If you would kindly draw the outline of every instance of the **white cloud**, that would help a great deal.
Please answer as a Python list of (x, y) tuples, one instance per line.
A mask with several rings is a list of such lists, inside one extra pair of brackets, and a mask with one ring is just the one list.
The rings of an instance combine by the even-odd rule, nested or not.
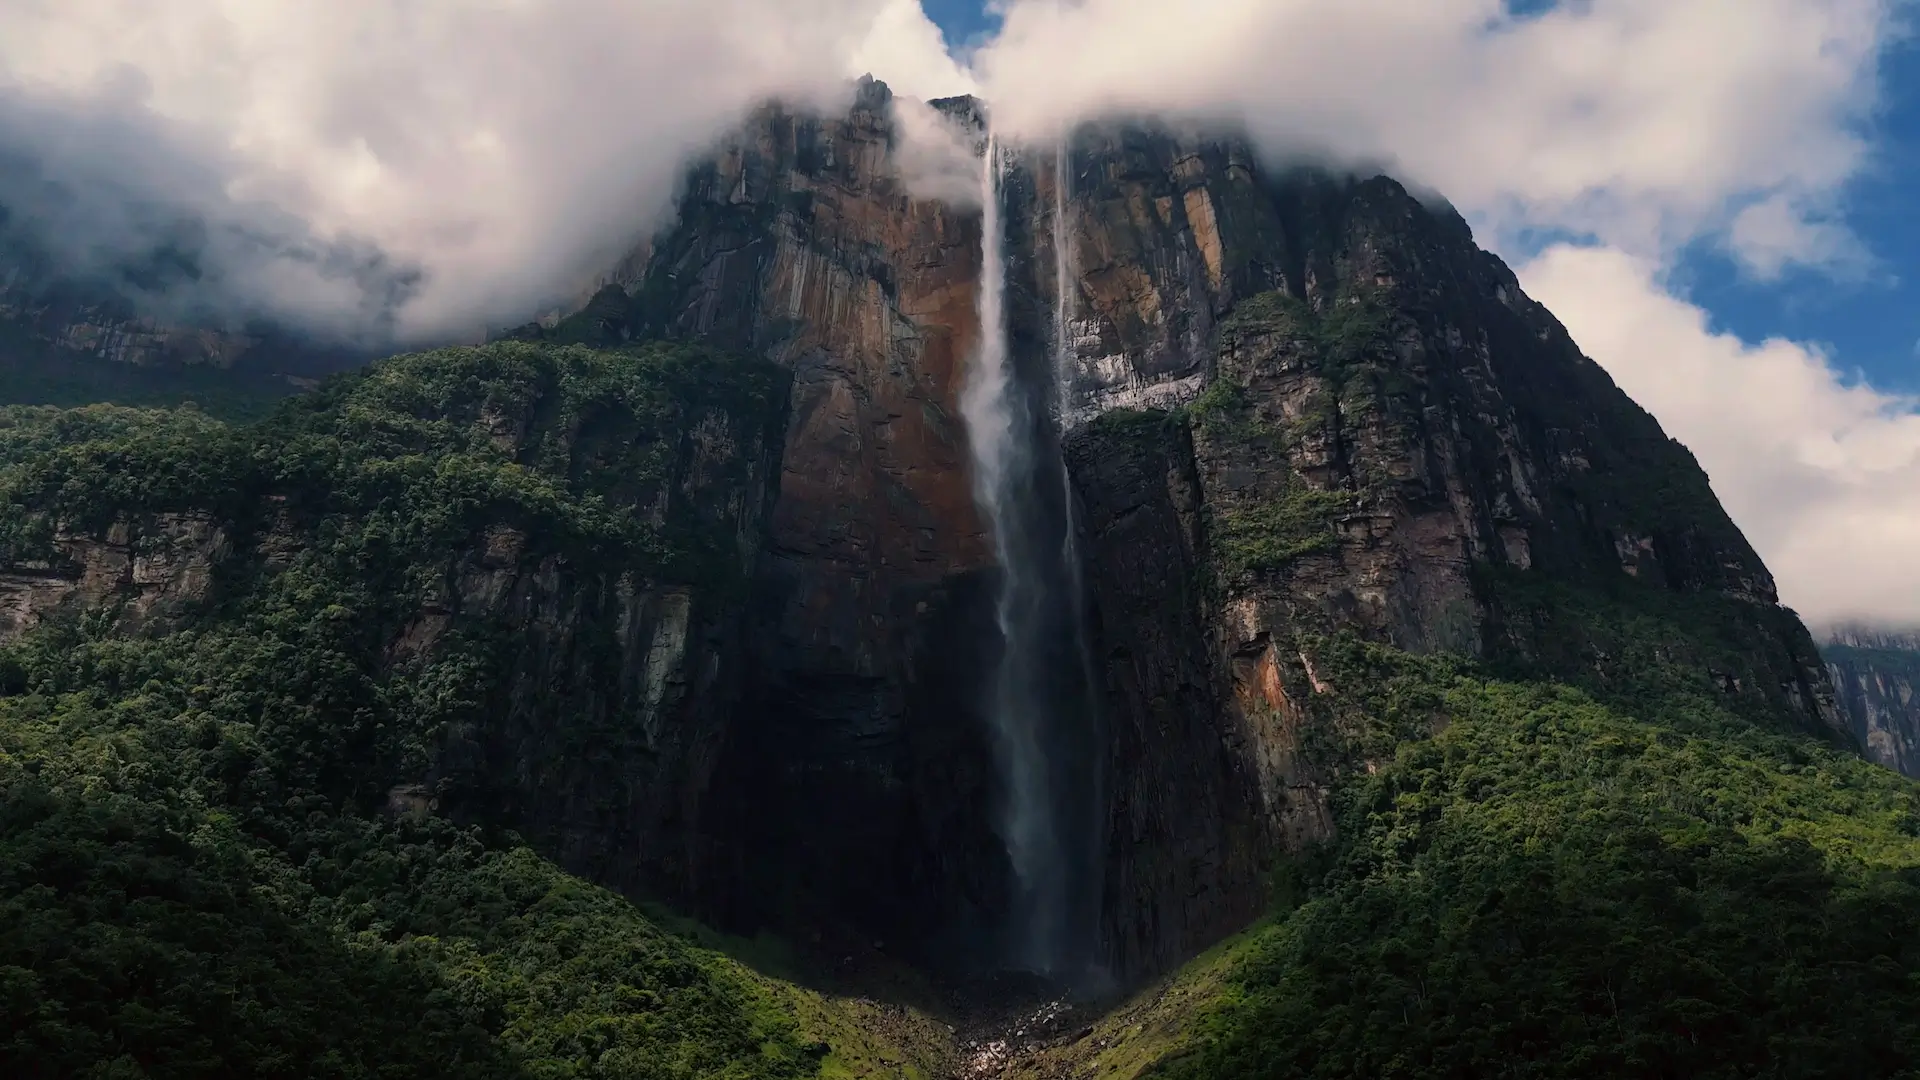
[[(1107, 110), (1184, 110), (1198, 115), (1243, 118), (1269, 151), (1325, 151), (1350, 159), (1393, 162), (1396, 174), (1440, 190), (1500, 238), (1529, 227), (1565, 230), (1652, 255), (1729, 226), (1737, 197), (1779, 196), (1797, 204), (1818, 202), (1858, 169), (1866, 148), (1853, 126), (1873, 104), (1875, 63), (1892, 27), (1889, 0), (1589, 0), (1526, 19), (1510, 16), (1501, 0), (1194, 0), (1172, 7), (1159, 0), (1012, 0), (1002, 36), (976, 57), (977, 72), (1000, 122), (1044, 134), (1066, 118)], [(1767, 259), (1820, 259), (1833, 234), (1809, 228), (1794, 235), (1768, 232)]]
[(899, 138), (893, 153), (903, 181), (914, 197), (940, 201), (961, 209), (981, 206), (981, 172), (977, 135), (921, 100), (896, 97), (893, 110)]
[(1585, 350), (1698, 457), (1722, 501), (1775, 574), (1785, 601), (1814, 623), (1853, 618), (1902, 623), (1920, 619), (1920, 401), (1841, 382), (1824, 353), (1804, 345), (1776, 339), (1755, 346), (1711, 329), (1705, 312), (1666, 291), (1657, 264), (1613, 250), (1560, 246), (1518, 270), (1525, 289), (1560, 317)]
[(898, 96), (922, 101), (974, 92), (977, 87), (971, 75), (948, 53), (941, 31), (927, 16), (918, 0), (887, 0), (852, 59), (851, 68), (878, 74)]
[(1876, 261), (1856, 235), (1830, 215), (1822, 215), (1783, 196), (1776, 195), (1748, 205), (1733, 218), (1727, 241), (1732, 254), (1752, 276), (1761, 281), (1777, 281), (1786, 269), (1797, 264), (1824, 270), (1837, 278), (1855, 280), (1865, 277)]
[[(1758, 272), (1850, 258), (1850, 238), (1836, 224), (1810, 216), (1859, 165), (1865, 149), (1852, 124), (1872, 103), (1874, 62), (1889, 33), (1892, 0), (1588, 0), (1533, 18), (1509, 17), (1502, 0), (1187, 0), (1009, 0), (1002, 32), (957, 67), (917, 0), (197, 0), (15, 0), (0, 7), (0, 113), (26, 95), (77, 94), (97, 108), (108, 84), (124, 117), (218, 148), (219, 196), (264, 202), (303, 221), (318, 238), (352, 235), (429, 274), (405, 312), (408, 328), (429, 334), (460, 326), (476, 313), (521, 310), (631, 237), (666, 206), (681, 164), (751, 104), (773, 93), (818, 100), (867, 69), (919, 98), (983, 87), (1002, 123), (1042, 135), (1065, 119), (1111, 108), (1177, 111), (1244, 120), (1267, 148), (1390, 162), (1402, 178), (1446, 193), (1499, 244), (1530, 227), (1564, 230), (1654, 254), (1716, 231)], [(119, 177), (135, 190), (151, 180), (136, 169)]]
[(165, 143), (183, 145), (182, 130), (208, 148), (218, 191), (168, 188), (179, 175), (120, 170), (113, 177), (126, 200), (184, 204), (202, 214), (228, 198), (267, 203), (302, 220), (318, 237), (362, 236), (398, 262), (424, 265), (428, 277), (401, 316), (414, 334), (470, 332), (478, 315), (519, 316), (633, 239), (668, 206), (682, 164), (751, 106), (771, 94), (815, 102), (847, 93), (845, 79), (867, 69), (918, 88), (962, 81), (914, 0), (645, 0), (170, 0), (13, 0), (0, 6), (0, 117), (27, 107), (114, 110), (119, 127), (166, 130)]

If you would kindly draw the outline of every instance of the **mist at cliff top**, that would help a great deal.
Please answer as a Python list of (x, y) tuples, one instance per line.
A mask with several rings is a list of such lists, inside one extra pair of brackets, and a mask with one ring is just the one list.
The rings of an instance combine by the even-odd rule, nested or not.
[(564, 301), (665, 217), (684, 166), (769, 96), (825, 109), (845, 107), (852, 77), (870, 71), (908, 98), (974, 91), (991, 102), (996, 124), (1009, 137), (1047, 138), (1075, 119), (1132, 111), (1244, 125), (1265, 153), (1386, 163), (1399, 179), (1443, 192), (1618, 380), (1694, 450), (1796, 605), (1814, 616), (1920, 616), (1920, 571), (1904, 553), (1920, 549), (1920, 423), (1912, 403), (1838, 377), (1819, 346), (1730, 339), (1674, 290), (1670, 268), (1689, 244), (1719, 248), (1752, 276), (1872, 274), (1873, 255), (1839, 216), (1843, 186), (1873, 162), (1865, 130), (1877, 101), (1880, 58), (1901, 33), (1902, 0), (1592, 0), (1515, 8), (1502, 0), (1009, 0), (997, 36), (956, 58), (914, 0), (338, 0), (325, 6), (287, 0), (23, 0), (0, 7), (0, 198), (18, 227), (53, 223), (34, 240), (78, 268), (138, 253), (194, 221), (202, 273), (176, 282), (178, 308), (272, 317), (331, 336), (412, 342), (472, 337)]

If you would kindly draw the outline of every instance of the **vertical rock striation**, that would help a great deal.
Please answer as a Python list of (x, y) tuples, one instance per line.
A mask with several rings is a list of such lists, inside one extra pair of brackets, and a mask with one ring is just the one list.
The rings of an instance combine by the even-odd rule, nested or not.
[(1612, 384), (1447, 207), (1424, 204), (1392, 180), (1264, 168), (1249, 149), (1230, 141), (1139, 126), (1083, 129), (1072, 145), (1074, 282), (1068, 453), (1084, 508), (1091, 589), (1113, 738), (1106, 932), (1118, 966), (1129, 974), (1161, 969), (1257, 912), (1271, 856), (1328, 836), (1327, 766), (1313, 751), (1314, 640), (1348, 631), (1408, 650), (1604, 669), (1606, 652), (1597, 641), (1564, 650), (1566, 618), (1525, 601), (1536, 583), (1720, 598), (1750, 611), (1741, 672), (1726, 683), (1819, 727), (1835, 724), (1829, 692), (1804, 629), (1779, 607), (1770, 575), (1718, 504), (1692, 456)]
[(1920, 633), (1846, 624), (1828, 630), (1821, 652), (1835, 689), (1839, 712), (1855, 740), (1871, 760), (1909, 776), (1920, 778)]
[(890, 93), (868, 80), (847, 115), (823, 119), (771, 106), (755, 114), (714, 158), (692, 171), (676, 221), (629, 256), (587, 307), (555, 328), (560, 335), (696, 337), (769, 358), (792, 372), (791, 418), (766, 549), (752, 588), (751, 673), (735, 739), (715, 784), (710, 874), (701, 902), (715, 917), (844, 931), (864, 948), (877, 941), (965, 955), (999, 927), (1008, 905), (1009, 866), (987, 812), (998, 796), (980, 690), (993, 661), (993, 544), (975, 503), (960, 404), (964, 361), (979, 340), (974, 298), (980, 277), (980, 212), (914, 196), (897, 165)]

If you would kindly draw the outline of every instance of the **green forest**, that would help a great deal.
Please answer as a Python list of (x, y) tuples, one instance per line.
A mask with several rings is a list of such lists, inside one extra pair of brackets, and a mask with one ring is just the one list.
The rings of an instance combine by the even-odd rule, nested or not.
[[(675, 441), (701, 409), (778, 411), (778, 372), (665, 346), (624, 354), (515, 344), (404, 357), (330, 382), (251, 426), (229, 426), (194, 409), (0, 409), (0, 563), (57, 560), (56, 536), (179, 513), (212, 514), (238, 538), (291, 527), (300, 544), (282, 565), (235, 559), (202, 601), (161, 628), (129, 633), (109, 608), (48, 620), (0, 649), (0, 1067), (8, 1076), (444, 1076), (797, 1077), (817, 1074), (829, 1048), (802, 1034), (788, 1008), (748, 971), (661, 929), (624, 899), (563, 873), (506, 830), (382, 812), (385, 786), (422, 768), (426, 744), (492, 677), (483, 633), (418, 666), (388, 667), (380, 652), (452, 553), (498, 522), (518, 522), (545, 547), (582, 562), (612, 558), (668, 578), (711, 572), (701, 537), (649, 518), (639, 491), (660, 481)], [(526, 417), (532, 430), (517, 448), (497, 445), (481, 415)]]
[(1399, 739), (1376, 774), (1356, 777), (1336, 793), (1343, 843), (1282, 873), (1283, 911), (1244, 941), (1193, 1042), (1153, 1072), (1168, 1077), (1849, 1077), (1913, 1075), (1920, 1029), (1920, 794), (1912, 783), (1807, 734), (1769, 727), (1733, 713), (1704, 673), (1654, 658), (1684, 626), (1632, 620), (1650, 636), (1619, 643), (1640, 650), (1637, 685), (1591, 686), (1515, 678), (1446, 659), (1421, 659), (1346, 640), (1322, 648), (1343, 709), (1363, 718), (1379, 738), (1437, 725), (1432, 738)]

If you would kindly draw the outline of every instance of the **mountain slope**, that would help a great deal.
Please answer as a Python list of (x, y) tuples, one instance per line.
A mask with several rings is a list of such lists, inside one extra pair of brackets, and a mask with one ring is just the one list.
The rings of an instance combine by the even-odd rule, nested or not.
[(1912, 1076), (1920, 1040), (1911, 1012), (1920, 880), (1920, 796), (1911, 784), (1851, 755), (1740, 717), (1699, 670), (1657, 656), (1699, 629), (1670, 614), (1648, 613), (1620, 644), (1643, 669), (1631, 694), (1506, 678), (1458, 661), (1417, 658), (1349, 640), (1320, 643), (1318, 715), (1385, 749), (1374, 768), (1335, 785), (1332, 816), (1341, 839), (1282, 866), (1272, 920), (1077, 1042), (1041, 1051), (1020, 1075), (1051, 1076), (1078, 1065), (1102, 1076)]

